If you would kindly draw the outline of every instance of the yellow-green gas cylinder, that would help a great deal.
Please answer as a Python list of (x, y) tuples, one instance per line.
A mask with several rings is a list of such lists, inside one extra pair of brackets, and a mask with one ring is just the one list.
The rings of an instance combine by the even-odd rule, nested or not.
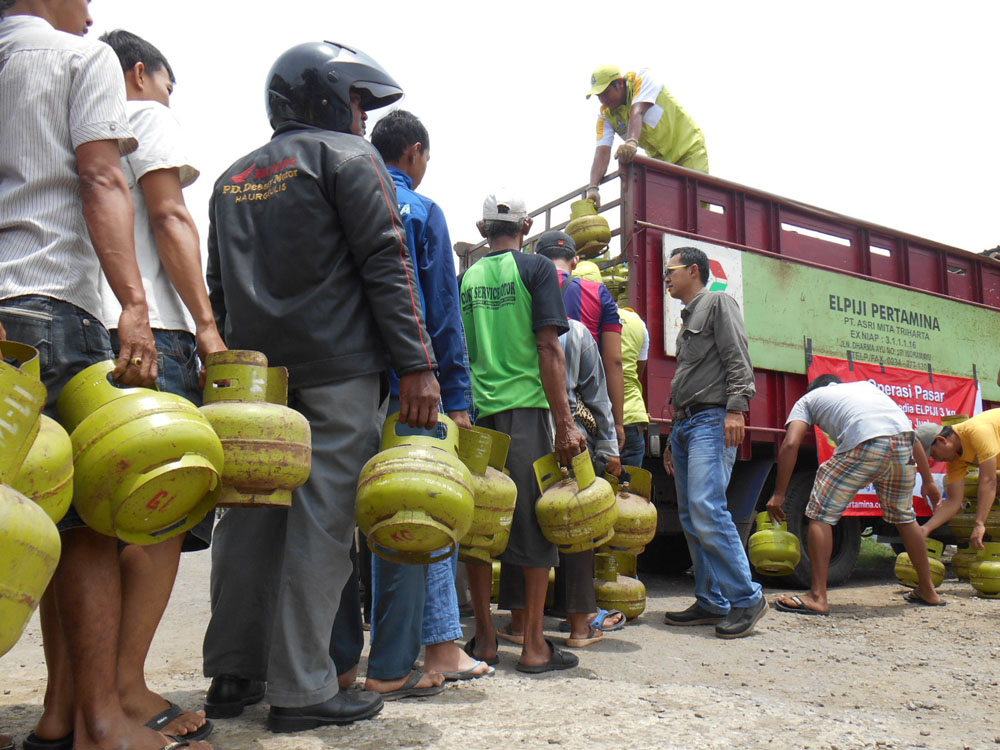
[(621, 611), (629, 621), (642, 614), (646, 607), (646, 590), (644, 584), (638, 579), (616, 574), (614, 580), (608, 580), (598, 577), (594, 578), (596, 604), (600, 608), (609, 610), (616, 609)]
[(541, 458), (534, 463), (536, 477), (542, 494), (536, 505), (536, 516), (543, 535), (564, 554), (584, 552), (606, 544), (614, 534), (614, 524), (618, 513), (615, 495), (610, 485), (605, 479), (596, 477), (588, 451), (573, 457), (573, 476), (559, 466), (555, 452)]
[(614, 525), (614, 534), (606, 546), (607, 550), (632, 555), (639, 555), (648, 543), (655, 537), (658, 518), (657, 510), (651, 501), (652, 481), (650, 472), (636, 467), (623, 467), (622, 481), (610, 474), (604, 475), (616, 496), (617, 515)]
[(62, 519), (71, 505), (73, 497), (73, 449), (71, 440), (65, 429), (53, 419), (42, 415), (40, 419), (40, 427), (33, 444), (11, 486), (40, 505), (56, 524)]
[(599, 215), (592, 201), (585, 199), (570, 203), (571, 219), (565, 230), (573, 239), (577, 249), (577, 256), (584, 258), (592, 258), (598, 256), (607, 248), (611, 238), (611, 231), (607, 221), (604, 217)]
[(60, 556), (60, 537), (55, 525), (41, 507), (12, 488), (0, 483), (0, 656), (10, 650), (20, 637), (47, 586), (54, 572)]
[(472, 523), (466, 535), (460, 540), (459, 559), (465, 562), (488, 564), (506, 549), (512, 523), (517, 493), (516, 485), (510, 477), (503, 472), (510, 443), (510, 437), (503, 433), (474, 426), (471, 430), (459, 429), (459, 455), (470, 471), (475, 508)]
[(32, 445), (40, 426), (39, 417), (47, 399), (47, 388), (40, 382), (38, 352), (33, 347), (10, 341), (0, 341), (0, 417), (0, 483), (11, 482), (18, 472)]
[(197, 524), (213, 507), (223, 465), (223, 446), (211, 425), (192, 403), (179, 396), (146, 388), (118, 387), (111, 378), (115, 362), (105, 361), (88, 367), (71, 379), (60, 395), (57, 403), (62, 425), (69, 430), (74, 452), (73, 506), (90, 528), (130, 543), (153, 544), (183, 532)]
[(416, 435), (399, 422), (399, 412), (388, 416), (383, 430), (381, 451), (369, 460), (361, 470), (357, 492), (356, 515), (358, 526), (367, 537), (370, 548), (381, 557), (398, 563), (427, 564), (450, 556), (472, 525), (475, 507), (472, 491), (472, 480), (469, 470), (458, 456), (458, 428), (449, 418), (440, 414), (434, 436), (422, 431)]
[[(934, 587), (940, 586), (944, 579), (946, 570), (941, 558), (944, 547), (943, 543), (930, 537), (925, 540), (929, 560), (931, 579)], [(902, 552), (897, 557), (894, 568), (894, 573), (901, 584), (908, 587), (916, 588), (919, 582), (917, 571), (913, 566), (908, 553)]]
[(987, 542), (983, 550), (978, 551), (976, 561), (970, 565), (970, 582), (979, 595), (986, 598), (1000, 598), (1000, 542)]
[(748, 556), (751, 563), (760, 574), (771, 576), (791, 575), (801, 558), (801, 550), (799, 538), (787, 530), (787, 522), (773, 523), (767, 510), (757, 514), (757, 530), (748, 540)]
[(956, 576), (960, 580), (969, 580), (970, 576), (970, 568), (973, 562), (977, 561), (977, 551), (967, 545), (958, 548), (957, 552), (952, 556), (951, 563), (952, 567)]
[(311, 471), (311, 435), (308, 420), (299, 412), (287, 407), (287, 371), (284, 367), (268, 368), (267, 358), (260, 351), (230, 350), (209, 355), (206, 364), (206, 383), (201, 410), (221, 438), (226, 458), (218, 504), (223, 507), (289, 507), (292, 501), (292, 491), (306, 482)]

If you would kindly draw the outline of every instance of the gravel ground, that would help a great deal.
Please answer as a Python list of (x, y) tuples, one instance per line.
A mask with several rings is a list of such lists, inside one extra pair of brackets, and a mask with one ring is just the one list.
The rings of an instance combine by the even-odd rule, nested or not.
[[(691, 601), (692, 578), (643, 576), (648, 589), (648, 611), (633, 624), (580, 652), (578, 669), (542, 676), (522, 675), (513, 669), (519, 651), (501, 641), (501, 662), (494, 677), (453, 684), (439, 697), (390, 703), (375, 720), (292, 735), (271, 735), (264, 727), (266, 706), (251, 706), (240, 719), (218, 721), (212, 741), (217, 749), (312, 750), (322, 748), (520, 747), (659, 748), (765, 748), (851, 750), (858, 748), (1000, 748), (1000, 726), (993, 717), (1000, 697), (1000, 602), (977, 598), (968, 583), (948, 578), (940, 589), (949, 606), (933, 609), (905, 604), (888, 560), (881, 560), (833, 591), (831, 617), (802, 617), (771, 610), (751, 637), (728, 642), (715, 638), (711, 627), (671, 628), (662, 624), (662, 611), (686, 607)], [(185, 707), (200, 707), (208, 683), (201, 675), (200, 644), (208, 617), (209, 553), (185, 555), (176, 589), (146, 666), (150, 685)], [(39, 715), (45, 680), (37, 618), (17, 646), (0, 661), (0, 726), (23, 739)], [(769, 601), (781, 590), (767, 589)], [(546, 620), (553, 633), (558, 621)]]

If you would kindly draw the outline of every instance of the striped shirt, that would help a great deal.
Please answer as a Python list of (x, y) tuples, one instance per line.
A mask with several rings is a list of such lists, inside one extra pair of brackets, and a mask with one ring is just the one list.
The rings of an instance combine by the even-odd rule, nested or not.
[(18, 15), (0, 19), (0, 299), (38, 293), (68, 302), (99, 318), (102, 309), (98, 289), (99, 263), (90, 241), (83, 213), (75, 149), (83, 143), (116, 139), (123, 155), (137, 147), (126, 117), (124, 80), (118, 59), (108, 45), (55, 30), (40, 17)]

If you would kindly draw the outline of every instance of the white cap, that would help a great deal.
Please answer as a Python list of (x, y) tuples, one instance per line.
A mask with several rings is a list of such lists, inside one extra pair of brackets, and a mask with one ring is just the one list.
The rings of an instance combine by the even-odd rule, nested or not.
[(507, 196), (506, 200), (497, 198), (496, 194), (489, 194), (484, 201), (483, 208), (483, 221), (499, 221), (520, 222), (527, 218), (527, 213), (524, 201), (511, 196), (509, 191), (500, 191), (500, 195)]

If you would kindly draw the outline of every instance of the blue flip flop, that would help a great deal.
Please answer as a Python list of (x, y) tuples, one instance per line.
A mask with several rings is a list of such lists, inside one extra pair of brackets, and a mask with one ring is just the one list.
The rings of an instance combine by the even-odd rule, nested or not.
[[(624, 613), (617, 609), (607, 610), (599, 608), (598, 612), (594, 619), (589, 622), (589, 626), (598, 630), (605, 632), (612, 632), (624, 629), (626, 621)], [(607, 627), (603, 627), (603, 623), (605, 619), (616, 614), (621, 615), (621, 619), (616, 624)], [(571, 628), (568, 622), (564, 621), (559, 624), (559, 632), (570, 632)]]

